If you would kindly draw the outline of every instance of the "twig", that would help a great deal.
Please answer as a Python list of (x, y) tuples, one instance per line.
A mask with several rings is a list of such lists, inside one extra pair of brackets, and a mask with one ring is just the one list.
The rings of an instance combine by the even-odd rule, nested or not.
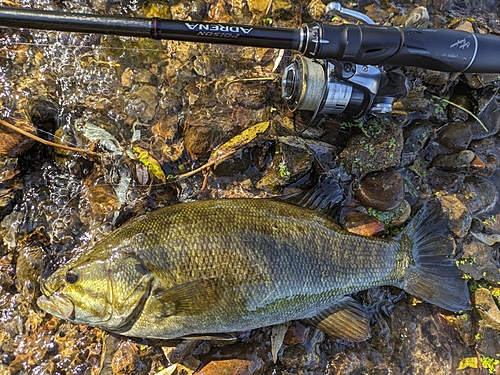
[(230, 152), (229, 152), (225, 155), (218, 158), (218, 159), (211, 162), (207, 163), (200, 167), (189, 172), (179, 175), (167, 178), (167, 182), (172, 182), (176, 181), (190, 177), (211, 167), (225, 160), (236, 153), (239, 150), (235, 150)]
[(488, 131), (488, 129), (487, 128), (481, 120), (473, 113), (467, 109), (459, 105), (444, 98), (435, 96), (433, 94), (433, 98), (441, 100), (448, 104), (449, 104), (458, 108), (465, 112), (475, 119), (483, 128), (487, 133)]
[(34, 140), (41, 143), (53, 147), (73, 151), (84, 154), (96, 156), (98, 154), (92, 151), (60, 144), (59, 144), (45, 140), (33, 134), (23, 130), (1, 119), (0, 120), (0, 124), (16, 132)]

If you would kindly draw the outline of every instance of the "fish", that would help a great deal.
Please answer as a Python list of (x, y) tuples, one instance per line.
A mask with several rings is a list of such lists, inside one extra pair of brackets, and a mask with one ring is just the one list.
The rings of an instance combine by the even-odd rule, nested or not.
[(320, 212), (273, 199), (217, 199), (176, 204), (153, 211), (128, 222), (59, 268), (41, 282), (42, 295), (37, 300), (38, 307), (55, 316), (76, 323), (98, 327), (124, 336), (161, 339), (218, 337), (228, 333), (245, 331), (295, 320), (301, 320), (322, 330), (333, 337), (353, 341), (363, 341), (370, 337), (370, 317), (364, 306), (352, 296), (357, 292), (380, 286), (396, 286), (424, 301), (455, 313), (470, 308), (469, 293), (466, 282), (450, 255), (454, 242), (446, 237), (447, 223), (438, 204), (425, 205), (396, 237), (384, 238), (363, 237), (343, 230), (331, 217)]

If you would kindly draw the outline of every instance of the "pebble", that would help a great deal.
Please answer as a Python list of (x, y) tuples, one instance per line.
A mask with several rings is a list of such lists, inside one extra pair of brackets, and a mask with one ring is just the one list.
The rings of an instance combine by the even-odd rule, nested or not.
[(364, 135), (356, 135), (350, 138), (347, 145), (341, 152), (338, 158), (338, 162), (346, 168), (347, 173), (358, 175), (365, 173), (380, 171), (382, 169), (387, 169), (398, 166), (401, 160), (401, 156), (403, 149), (403, 132), (400, 126), (388, 126), (384, 128), (381, 127), (379, 133), (370, 137)]
[(404, 197), (404, 180), (400, 173), (394, 170), (388, 170), (390, 171), (378, 172), (373, 172), (366, 175), (362, 180), (356, 192), (356, 195), (361, 202), (365, 205), (380, 211), (391, 211), (400, 205)]
[(500, 311), (491, 293), (491, 291), (486, 288), (478, 288), (474, 293), (475, 306), (480, 315), (483, 320), (483, 324), (490, 326), (500, 331)]
[[(34, 140), (9, 129), (2, 125), (0, 125), (0, 155), (4, 155), (9, 157), (14, 158), (18, 157), (22, 155), (27, 151), (36, 143)], [(36, 134), (36, 129), (25, 121), (21, 120), (15, 121), (9, 120), (9, 122), (14, 125), (18, 128), (32, 134)]]
[(435, 156), (431, 163), (431, 166), (447, 171), (456, 172), (465, 172), (469, 170), (476, 156), (474, 152), (469, 150), (463, 150), (457, 153), (447, 154), (443, 155), (443, 154)]
[(435, 189), (441, 190), (453, 187), (458, 181), (460, 177), (458, 173), (442, 171), (442, 170), (435, 168), (431, 168), (428, 173), (427, 178), (428, 183)]
[(443, 128), (439, 134), (439, 140), (441, 144), (448, 148), (452, 150), (463, 150), (467, 149), (472, 139), (472, 131), (468, 123), (462, 122), (455, 122), (447, 125)]
[(465, 178), (461, 187), (460, 188), (457, 196), (468, 209), (471, 213), (476, 214), (485, 211), (494, 206), (498, 198), (498, 192), (492, 183), (480, 177), (471, 176)]
[(365, 236), (370, 236), (381, 235), (385, 233), (385, 227), (383, 223), (372, 216), (366, 213), (356, 210), (354, 210), (347, 214), (342, 223), (343, 228), (352, 233), (353, 233)]
[(211, 127), (207, 126), (186, 126), (183, 135), (185, 148), (190, 155), (194, 158), (197, 159), (206, 157), (211, 150), (214, 140), (215, 136), (214, 131)]
[(463, 250), (462, 259), (457, 261), (457, 265), (460, 270), (466, 274), (471, 276), (474, 280), (479, 280), (484, 279), (491, 283), (495, 283), (500, 282), (500, 274), (498, 271), (498, 266), (494, 254), (492, 254), (492, 247), (474, 239), (463, 243)]
[(457, 236), (462, 238), (466, 236), (469, 231), (472, 221), (472, 216), (464, 204), (456, 197), (452, 195), (448, 195), (441, 198), (441, 204), (444, 212), (447, 213), (449, 219), (448, 226), (451, 231)]
[[(288, 137), (279, 137), (276, 147), (276, 151), (270, 164), (266, 170), (263, 178), (257, 182), (256, 187), (260, 189), (267, 189), (277, 193), (282, 188), (297, 182), (301, 182), (305, 184), (309, 181), (308, 176), (313, 166), (313, 154), (304, 142), (297, 142), (293, 136)], [(307, 181), (300, 181), (303, 177)]]
[(433, 132), (432, 124), (427, 120), (416, 120), (404, 128), (403, 135), (404, 140), (404, 144), (402, 154), (402, 164), (406, 166), (412, 163), (416, 158), (418, 154), (422, 149)]
[(470, 125), (472, 134), (472, 139), (476, 140), (485, 138), (495, 134), (500, 130), (500, 116), (498, 116), (499, 107), (496, 98), (496, 91), (492, 90), (489, 93), (485, 93), (480, 96), (478, 100), (478, 107), (476, 111), (476, 116), (481, 120), (482, 124), (480, 124), (477, 120), (470, 118), (468, 121)]

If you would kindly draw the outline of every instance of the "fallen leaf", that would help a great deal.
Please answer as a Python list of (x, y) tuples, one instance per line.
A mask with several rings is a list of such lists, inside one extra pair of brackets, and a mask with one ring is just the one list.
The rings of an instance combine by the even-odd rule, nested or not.
[(223, 160), (227, 156), (235, 153), (239, 149), (253, 141), (259, 134), (263, 134), (270, 126), (270, 121), (265, 121), (251, 126), (235, 136), (212, 152), (207, 164), (216, 163)]
[(162, 181), (166, 183), (166, 177), (158, 161), (152, 157), (148, 151), (138, 146), (134, 146), (133, 150), (137, 155), (139, 161), (148, 168), (149, 171), (156, 177)]

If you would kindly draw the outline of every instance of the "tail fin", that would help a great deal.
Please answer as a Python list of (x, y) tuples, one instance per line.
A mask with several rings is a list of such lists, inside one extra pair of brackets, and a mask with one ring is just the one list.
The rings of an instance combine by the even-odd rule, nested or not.
[(408, 274), (402, 286), (405, 291), (421, 299), (450, 311), (467, 310), (470, 306), (470, 297), (466, 281), (452, 259), (447, 256), (452, 252), (453, 242), (446, 237), (447, 229), (447, 221), (442, 215), (440, 206), (436, 204), (430, 204), (421, 209), (405, 230), (400, 234), (401, 247), (408, 247), (413, 255), (413, 264), (410, 265)]

